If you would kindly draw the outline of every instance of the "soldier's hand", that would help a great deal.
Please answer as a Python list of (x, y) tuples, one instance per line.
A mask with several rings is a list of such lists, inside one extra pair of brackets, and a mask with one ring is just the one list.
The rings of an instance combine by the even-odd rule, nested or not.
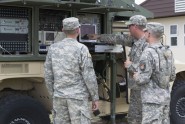
[(94, 34), (88, 34), (87, 37), (91, 40), (96, 40), (100, 38), (100, 35)]
[(94, 111), (98, 109), (99, 107), (99, 102), (97, 101), (92, 101), (92, 110)]
[(124, 63), (125, 68), (128, 68), (132, 63), (128, 58)]

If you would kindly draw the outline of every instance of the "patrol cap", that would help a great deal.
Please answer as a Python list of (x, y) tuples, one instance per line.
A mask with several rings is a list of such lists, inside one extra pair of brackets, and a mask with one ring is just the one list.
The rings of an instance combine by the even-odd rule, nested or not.
[(80, 25), (79, 23), (79, 19), (74, 17), (68, 17), (70, 18), (65, 18), (63, 21), (63, 30), (73, 30), (79, 27)]
[(129, 21), (124, 24), (128, 25), (126, 26), (134, 24), (137, 25), (145, 26), (147, 24), (147, 20), (145, 16), (139, 15), (135, 15), (131, 17), (130, 17)]
[(156, 35), (157, 36), (161, 37), (164, 33), (164, 27), (161, 23), (153, 22), (149, 22), (148, 24), (147, 22), (146, 28), (142, 30), (145, 31), (151, 32), (151, 33)]

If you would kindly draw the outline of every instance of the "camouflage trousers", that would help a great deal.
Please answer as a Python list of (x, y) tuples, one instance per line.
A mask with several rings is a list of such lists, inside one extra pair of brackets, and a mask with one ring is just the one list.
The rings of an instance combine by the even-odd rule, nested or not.
[(169, 113), (169, 105), (163, 105), (152, 103), (146, 103), (142, 105), (142, 111), (143, 109), (142, 116), (143, 116), (142, 120), (142, 124), (170, 124)]
[(91, 124), (91, 120), (90, 111), (89, 107), (88, 100), (84, 100), (68, 99), (58, 98), (54, 98), (53, 101), (53, 116), (54, 124)]
[(137, 90), (131, 89), (130, 96), (130, 101), (128, 113), (128, 123), (131, 124), (141, 124), (142, 118), (142, 111), (141, 96), (141, 90)]

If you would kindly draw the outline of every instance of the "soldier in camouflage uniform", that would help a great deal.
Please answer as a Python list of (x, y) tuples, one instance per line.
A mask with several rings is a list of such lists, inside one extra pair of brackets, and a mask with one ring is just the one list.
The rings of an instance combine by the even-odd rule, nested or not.
[(138, 64), (141, 55), (144, 50), (148, 45), (148, 44), (145, 39), (143, 29), (145, 28), (147, 21), (145, 17), (140, 15), (134, 15), (136, 16), (132, 16), (128, 22), (126, 23), (128, 26), (131, 34), (135, 39), (131, 48), (129, 55), (130, 61), (128, 58), (125, 63), (125, 67), (127, 68), (129, 78), (128, 79), (128, 86), (131, 90), (130, 91), (130, 102), (128, 114), (128, 123), (131, 124), (141, 124), (142, 114), (141, 94), (140, 88), (135, 86), (136, 83), (135, 82), (133, 78), (133, 73), (136, 71), (139, 64), (139, 62)]
[(54, 124), (91, 124), (90, 118), (91, 120), (90, 112), (88, 104), (88, 99), (90, 95), (92, 102), (92, 109), (94, 110), (98, 109), (98, 98), (99, 100), (98, 92), (98, 88), (95, 74), (92, 61), (91, 56), (86, 46), (78, 42), (76, 39), (80, 32), (79, 27), (80, 25), (78, 19), (74, 17), (70, 17), (63, 20), (63, 30), (67, 37), (61, 41), (57, 43), (51, 45), (48, 51), (44, 67), (45, 67), (45, 79), (46, 85), (50, 94), (52, 95), (53, 99)]
[[(134, 78), (137, 83), (138, 87), (141, 87), (142, 109), (142, 124), (170, 124), (169, 117), (170, 92), (169, 86), (169, 82), (174, 80), (175, 78), (175, 69), (173, 56), (171, 50), (167, 49), (168, 50), (163, 51), (164, 46), (160, 43), (160, 39), (162, 36), (164, 31), (164, 27), (159, 23), (151, 22), (149, 24), (148, 22), (146, 29), (145, 28), (146, 33), (145, 35), (146, 39), (149, 44), (149, 45), (143, 52), (140, 59), (139, 63), (138, 72), (135, 72), (134, 77)], [(160, 80), (163, 79), (165, 80)]]
[(130, 95), (130, 102), (128, 114), (128, 120), (129, 124), (140, 124), (141, 122), (142, 116), (141, 107), (142, 109), (141, 102), (140, 88), (133, 85), (135, 85), (136, 84), (133, 78), (133, 73), (136, 71), (139, 64), (139, 62), (138, 64), (141, 55), (144, 50), (148, 45), (148, 44), (145, 39), (143, 29), (145, 28), (147, 21), (146, 17), (145, 17), (141, 15), (133, 15), (126, 24), (128, 26), (131, 36), (127, 34), (117, 35), (119, 34), (109, 34), (93, 35), (89, 35), (89, 38), (92, 39), (98, 39), (103, 42), (109, 43), (116, 44), (116, 43), (121, 44), (124, 46), (128, 46), (131, 47), (130, 53), (129, 54), (129, 58), (131, 59), (127, 59), (125, 63), (125, 67), (127, 68), (129, 78), (128, 79), (128, 86), (131, 90)]

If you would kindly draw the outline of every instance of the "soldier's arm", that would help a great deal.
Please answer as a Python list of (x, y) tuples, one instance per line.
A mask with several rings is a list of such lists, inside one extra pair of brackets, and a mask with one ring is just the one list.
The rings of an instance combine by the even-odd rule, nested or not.
[(81, 50), (81, 57), (82, 61), (81, 65), (82, 75), (88, 90), (92, 99), (92, 101), (96, 101), (99, 100), (98, 89), (98, 87), (96, 77), (94, 70), (91, 56), (87, 47), (85, 46), (83, 46)]
[(136, 72), (139, 65), (138, 63), (133, 63), (129, 65), (127, 69), (128, 72), (132, 73)]
[(53, 95), (53, 86), (54, 80), (52, 67), (51, 54), (51, 50), (49, 49), (48, 51), (44, 65), (44, 74), (46, 86), (50, 95)]
[(114, 44), (120, 44), (124, 46), (128, 46), (131, 47), (134, 41), (134, 38), (127, 34), (103, 34), (99, 35), (93, 34), (88, 34), (88, 38), (91, 39), (97, 39), (101, 41), (102, 42)]
[(120, 44), (124, 46), (128, 46), (131, 47), (134, 41), (134, 38), (127, 34), (101, 34), (99, 38), (100, 40), (101, 41), (109, 43), (111, 43), (111, 42), (116, 44)]
[(137, 71), (138, 66), (138, 62), (136, 63), (131, 62), (129, 59), (129, 57), (124, 63), (125, 69), (126, 67), (128, 72), (133, 74), (133, 73)]
[(147, 52), (143, 52), (143, 53), (140, 59), (138, 68), (137, 77), (136, 75), (135, 79), (138, 85), (142, 85), (148, 83), (149, 83), (152, 73), (152, 66), (153, 68), (152, 63), (152, 59), (149, 53)]

